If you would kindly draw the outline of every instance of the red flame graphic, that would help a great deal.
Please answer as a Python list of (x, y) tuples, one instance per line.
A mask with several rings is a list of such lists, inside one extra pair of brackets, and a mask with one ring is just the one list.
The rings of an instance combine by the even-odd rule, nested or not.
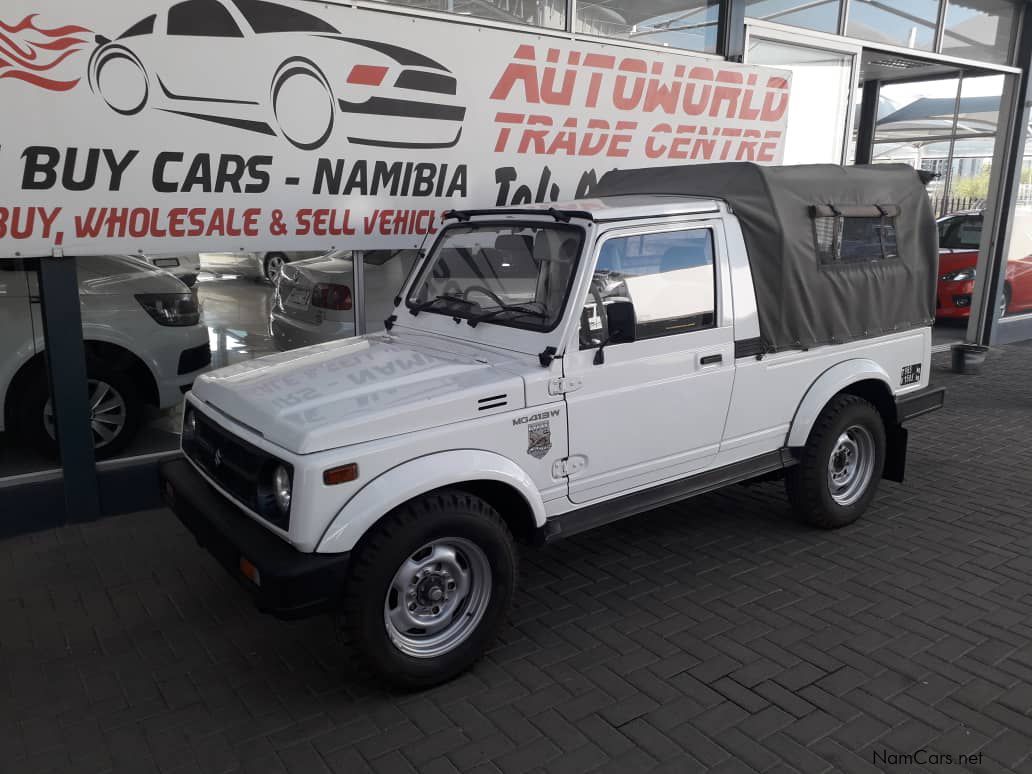
[(74, 87), (80, 79), (60, 80), (44, 75), (55, 68), (68, 57), (82, 49), (77, 46), (89, 42), (76, 34), (90, 32), (86, 27), (68, 25), (50, 29), (35, 26), (34, 18), (39, 14), (29, 14), (16, 25), (10, 26), (0, 20), (0, 78), (14, 78), (52, 91), (65, 91)]

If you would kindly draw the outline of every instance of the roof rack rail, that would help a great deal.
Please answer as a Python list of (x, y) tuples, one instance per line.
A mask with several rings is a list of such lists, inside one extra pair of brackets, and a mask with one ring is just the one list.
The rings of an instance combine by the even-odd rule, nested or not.
[(572, 210), (560, 210), (555, 208), (541, 209), (519, 208), (498, 208), (492, 209), (448, 210), (443, 215), (444, 220), (455, 219), (464, 222), (475, 216), (492, 215), (545, 215), (553, 217), (557, 222), (568, 222), (573, 218), (577, 218), (594, 221), (592, 214), (584, 211)]

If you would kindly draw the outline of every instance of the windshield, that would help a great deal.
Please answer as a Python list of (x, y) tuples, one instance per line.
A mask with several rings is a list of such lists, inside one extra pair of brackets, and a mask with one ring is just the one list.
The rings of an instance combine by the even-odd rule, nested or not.
[(415, 313), (426, 311), (466, 320), (472, 325), (484, 322), (541, 331), (550, 331), (559, 323), (584, 239), (584, 231), (574, 226), (551, 224), (476, 223), (449, 227), (442, 234), (409, 294), (406, 305)]
[(940, 248), (978, 250), (980, 245), (983, 219), (981, 215), (967, 215), (950, 217), (940, 220), (938, 224)]

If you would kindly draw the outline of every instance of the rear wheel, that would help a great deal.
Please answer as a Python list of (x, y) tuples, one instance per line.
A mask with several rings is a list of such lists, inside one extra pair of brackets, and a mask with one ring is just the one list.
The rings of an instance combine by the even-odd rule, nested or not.
[(357, 553), (343, 602), (344, 626), (353, 644), (382, 678), (406, 688), (424, 688), (449, 680), (469, 668), (480, 657), (493, 638), (510, 605), (516, 581), (518, 562), (512, 535), (497, 511), (486, 501), (460, 490), (446, 490), (422, 496), (393, 511), (374, 529)]
[(871, 403), (855, 395), (839, 395), (826, 406), (815, 423), (798, 464), (786, 472), (786, 486), (790, 501), (798, 517), (809, 524), (828, 529), (841, 527), (852, 523), (864, 513), (875, 496), (884, 468), (886, 441), (885, 427), (881, 415)]
[(96, 61), (94, 75), (97, 90), (111, 109), (122, 115), (134, 115), (140, 112), (147, 103), (149, 95), (148, 75), (139, 60), (133, 53), (121, 46), (113, 46), (101, 52)]
[(287, 257), (284, 253), (276, 252), (266, 254), (263, 263), (263, 272), (265, 279), (274, 284), (278, 276), (284, 265), (288, 262)]

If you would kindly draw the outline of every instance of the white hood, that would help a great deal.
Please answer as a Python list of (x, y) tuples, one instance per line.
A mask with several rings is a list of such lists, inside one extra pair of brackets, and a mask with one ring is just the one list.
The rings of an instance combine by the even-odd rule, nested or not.
[(193, 397), (210, 405), (274, 443), (294, 453), (305, 454), (454, 423), (484, 415), (478, 402), (482, 398), (507, 395), (506, 411), (525, 407), (524, 380), (498, 362), (489, 363), (487, 358), (425, 346), (422, 340), (407, 344), (392, 336), (377, 335), (340, 340), (248, 361), (200, 376), (193, 385)]

